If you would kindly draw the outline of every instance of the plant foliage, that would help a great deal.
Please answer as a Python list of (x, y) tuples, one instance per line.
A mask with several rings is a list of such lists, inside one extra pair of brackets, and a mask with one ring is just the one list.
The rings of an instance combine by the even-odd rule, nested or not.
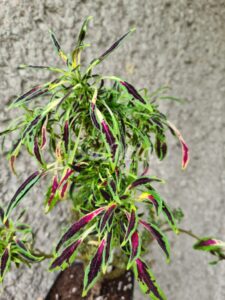
[[(1, 241), (0, 245), (1, 259), (1, 280), (13, 261), (16, 265), (40, 261), (43, 257), (34, 255), (30, 249), (28, 238), (29, 229), (11, 221), (11, 212), (18, 209), (20, 201), (26, 201), (25, 196), (33, 186), (43, 179), (49, 184), (45, 198), (45, 212), (49, 212), (62, 200), (66, 198), (72, 200), (74, 212), (74, 223), (69, 226), (58, 242), (50, 266), (50, 270), (65, 268), (74, 261), (77, 256), (82, 258), (86, 264), (83, 295), (84, 297), (101, 274), (106, 272), (110, 265), (116, 265), (118, 256), (123, 257), (124, 267), (133, 269), (142, 289), (153, 299), (166, 299), (156, 281), (149, 266), (143, 261), (142, 256), (147, 250), (149, 242), (155, 240), (169, 262), (170, 256), (170, 246), (167, 238), (160, 226), (166, 222), (175, 233), (179, 232), (173, 211), (155, 188), (164, 181), (148, 173), (150, 156), (154, 154), (161, 160), (165, 158), (167, 151), (167, 131), (171, 132), (181, 143), (182, 153), (182, 169), (187, 167), (189, 156), (188, 147), (179, 131), (158, 108), (158, 101), (161, 97), (166, 98), (163, 88), (151, 94), (146, 89), (139, 90), (125, 80), (115, 76), (103, 76), (95, 73), (95, 67), (108, 57), (134, 30), (127, 32), (102, 54), (91, 61), (87, 67), (83, 66), (81, 59), (82, 52), (88, 45), (84, 43), (88, 25), (90, 17), (83, 22), (75, 47), (70, 55), (65, 54), (53, 32), (50, 33), (56, 52), (63, 63), (63, 68), (47, 66), (20, 65), (21, 68), (43, 69), (54, 73), (54, 79), (46, 83), (40, 83), (13, 101), (9, 108), (22, 110), (22, 117), (14, 121), (1, 135), (16, 131), (18, 138), (7, 155), (14, 173), (16, 170), (16, 158), (25, 151), (37, 161), (37, 169), (18, 189), (6, 208), (6, 212), (2, 211)], [(218, 251), (217, 246), (208, 246), (198, 243), (194, 248), (203, 250)], [(144, 213), (140, 214), (140, 209), (144, 208)], [(18, 239), (19, 233), (23, 236)]]

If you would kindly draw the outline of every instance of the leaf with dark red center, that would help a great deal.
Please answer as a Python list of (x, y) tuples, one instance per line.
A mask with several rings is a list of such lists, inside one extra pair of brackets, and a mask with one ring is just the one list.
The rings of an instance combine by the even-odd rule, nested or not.
[(134, 268), (134, 270), (135, 276), (139, 283), (140, 287), (143, 291), (144, 293), (149, 295), (152, 299), (157, 300), (166, 300), (166, 298), (164, 294), (156, 282), (156, 280), (151, 270), (150, 269), (142, 260), (138, 259), (136, 261), (136, 265)]
[(64, 184), (61, 190), (60, 194), (61, 198), (64, 198), (67, 190), (68, 188), (69, 183), (67, 182), (65, 183)]
[(138, 232), (136, 230), (132, 235), (130, 240), (131, 248), (131, 253), (127, 267), (128, 270), (132, 265), (134, 261), (135, 260), (139, 257), (141, 248), (141, 244)]
[(8, 246), (4, 251), (1, 257), (1, 261), (0, 266), (1, 270), (0, 271), (0, 281), (2, 281), (4, 276), (7, 271), (8, 267), (9, 269), (10, 261), (10, 246)]
[(100, 189), (100, 192), (105, 200), (109, 201), (111, 199), (111, 195), (109, 193), (102, 189)]
[(67, 119), (64, 126), (63, 137), (63, 139), (66, 152), (68, 151), (69, 137), (69, 123)]
[(172, 212), (168, 206), (165, 202), (166, 201), (163, 201), (162, 206), (162, 211), (168, 222), (171, 227), (175, 233), (179, 233), (177, 232), (179, 231), (176, 225), (176, 222)]
[(178, 129), (170, 122), (168, 120), (167, 123), (172, 133), (176, 135), (179, 140), (181, 144), (182, 150), (182, 169), (184, 169), (186, 168), (189, 161), (189, 150), (187, 145)]
[(128, 224), (127, 228), (126, 233), (123, 244), (121, 245), (124, 245), (128, 239), (130, 239), (131, 236), (136, 229), (138, 221), (136, 213), (134, 209), (133, 208), (130, 214), (127, 214), (128, 220)]
[(150, 192), (146, 192), (142, 193), (139, 197), (140, 200), (145, 200), (146, 198), (147, 202), (149, 202), (153, 204), (157, 213), (157, 215), (159, 215), (162, 209), (162, 204), (163, 200), (161, 198), (155, 191), (151, 190)]
[(53, 44), (59, 56), (63, 61), (67, 63), (68, 61), (68, 59), (66, 55), (62, 50), (60, 45), (57, 39), (56, 38), (56, 37), (52, 31), (50, 31), (51, 38), (53, 42)]
[(135, 86), (133, 86), (129, 83), (125, 81), (121, 81), (120, 83), (124, 86), (125, 86), (129, 94), (130, 94), (135, 98), (144, 104), (146, 103), (144, 99), (143, 98), (134, 87)]
[(156, 177), (149, 177), (145, 176), (147, 177), (141, 177), (132, 182), (129, 186), (129, 189), (132, 189), (138, 186), (143, 185), (154, 182), (162, 182), (164, 181)]
[(56, 174), (53, 178), (53, 182), (52, 184), (50, 196), (48, 200), (48, 206), (50, 206), (54, 197), (55, 197), (56, 192), (59, 185), (58, 180)]
[(87, 72), (102, 61), (118, 47), (119, 47), (122, 42), (130, 33), (134, 31), (134, 29), (132, 29), (129, 31), (120, 38), (108, 49), (98, 58), (93, 60), (88, 68), (88, 71)]
[(81, 218), (70, 227), (62, 237), (58, 243), (56, 249), (57, 252), (61, 246), (68, 240), (75, 235), (78, 231), (84, 227), (90, 222), (103, 211), (107, 208), (104, 207), (101, 207), (86, 215)]
[(167, 238), (164, 234), (156, 225), (148, 223), (142, 220), (140, 220), (140, 223), (144, 226), (146, 230), (148, 230), (157, 241), (159, 245), (165, 253), (168, 261), (169, 263), (170, 257), (170, 246)]
[(100, 273), (102, 267), (103, 261), (103, 255), (106, 244), (106, 240), (104, 239), (103, 239), (100, 244), (94, 256), (85, 270), (84, 281), (84, 286), (82, 296), (83, 297), (87, 295), (87, 293), (90, 289), (95, 283), (98, 278), (98, 276)]
[(195, 243), (193, 247), (195, 250), (210, 251), (217, 251), (224, 250), (225, 252), (225, 242), (213, 238), (205, 237), (206, 238), (202, 238)]
[(105, 228), (108, 222), (113, 214), (116, 207), (116, 204), (112, 204), (112, 206), (111, 204), (105, 212), (101, 219), (100, 224), (100, 231), (102, 232)]
[(69, 179), (69, 178), (74, 172), (74, 170), (69, 168), (65, 171), (67, 172), (65, 174), (59, 183), (59, 187), (65, 182)]
[(111, 250), (112, 242), (112, 235), (113, 237), (112, 231), (110, 231), (107, 233), (106, 244), (104, 255), (104, 261), (102, 267), (103, 273), (105, 274), (107, 269), (107, 265), (110, 261), (111, 260), (110, 255), (112, 254)]
[(77, 241), (68, 246), (61, 254), (61, 255), (56, 258), (56, 260), (55, 258), (51, 264), (49, 269), (52, 270), (58, 267), (60, 267), (65, 263), (69, 264), (70, 262), (71, 264), (71, 258), (77, 249), (80, 244), (82, 240), (77, 240)]
[(93, 124), (99, 131), (101, 128), (100, 123), (98, 121), (96, 115), (95, 108), (96, 110), (96, 105), (93, 103), (91, 103), (90, 108), (90, 113), (91, 119), (93, 123)]
[(45, 165), (44, 164), (40, 151), (38, 143), (38, 141), (37, 137), (35, 137), (34, 142), (34, 154), (36, 158), (41, 165)]
[(80, 62), (80, 53), (83, 46), (83, 42), (86, 35), (88, 25), (89, 21), (93, 18), (90, 16), (86, 18), (82, 25), (81, 29), (79, 33), (77, 44), (75, 49), (73, 50), (72, 55), (72, 64), (73, 68), (77, 66)]
[(34, 255), (30, 252), (22, 241), (16, 238), (15, 237), (15, 241), (17, 248), (17, 250), (19, 254), (20, 255), (24, 258), (30, 262), (34, 263), (35, 262), (40, 262), (45, 257), (40, 256), (36, 256)]
[(36, 171), (26, 179), (26, 180), (18, 189), (11, 200), (6, 211), (6, 215), (5, 218), (7, 218), (11, 212), (13, 208), (15, 208), (23, 198), (26, 194), (33, 186), (36, 182), (37, 183), (44, 173), (42, 172)]
[(47, 139), (46, 138), (46, 132), (47, 128), (46, 130), (48, 120), (46, 119), (43, 125), (42, 124), (41, 135), (41, 149), (45, 149), (44, 148), (46, 144)]
[(157, 134), (156, 136), (155, 145), (155, 151), (159, 159), (162, 160), (164, 159), (167, 153), (167, 147), (166, 140), (165, 136), (161, 134)]

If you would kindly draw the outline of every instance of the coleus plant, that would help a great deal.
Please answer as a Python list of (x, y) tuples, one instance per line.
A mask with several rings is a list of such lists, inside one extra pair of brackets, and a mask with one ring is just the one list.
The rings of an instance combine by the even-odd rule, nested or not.
[[(163, 229), (166, 223), (175, 233), (190, 232), (177, 228), (178, 212), (171, 209), (155, 188), (155, 184), (159, 184), (164, 181), (156, 176), (148, 175), (150, 156), (155, 153), (159, 160), (163, 160), (167, 153), (166, 131), (170, 132), (180, 141), (182, 152), (182, 169), (186, 168), (189, 158), (188, 147), (179, 131), (158, 108), (157, 100), (161, 98), (173, 98), (166, 96), (163, 88), (151, 93), (144, 89), (139, 91), (131, 84), (117, 76), (105, 76), (94, 73), (95, 67), (109, 56), (134, 30), (130, 30), (119, 39), (105, 52), (85, 67), (81, 63), (81, 52), (90, 45), (83, 43), (91, 16), (82, 25), (75, 48), (69, 57), (65, 54), (53, 32), (50, 33), (56, 52), (64, 64), (63, 68), (47, 66), (21, 65), (20, 68), (46, 69), (57, 75), (53, 80), (37, 85), (11, 103), (10, 108), (22, 109), (23, 114), (12, 122), (6, 130), (1, 133), (3, 137), (16, 130), (18, 139), (8, 153), (11, 169), (16, 174), (15, 160), (24, 149), (36, 160), (38, 167), (18, 189), (6, 208), (0, 210), (2, 224), (0, 229), (1, 281), (13, 262), (18, 266), (22, 263), (29, 264), (40, 261), (50, 256), (34, 249), (34, 243), (30, 227), (24, 223), (13, 222), (11, 213), (18, 210), (19, 204), (34, 185), (45, 179), (49, 184), (45, 198), (45, 213), (50, 212), (62, 199), (70, 199), (73, 204), (73, 222), (59, 240), (53, 252), (49, 270), (65, 269), (78, 257), (84, 261), (85, 269), (83, 288), (84, 297), (99, 277), (109, 271), (110, 267), (126, 269), (132, 268), (143, 291), (153, 299), (166, 299), (156, 281), (149, 265), (144, 261), (143, 256), (148, 250), (150, 243), (155, 239), (169, 263), (170, 257), (170, 246)], [(225, 258), (224, 250), (225, 244), (213, 238), (197, 238), (197, 242), (193, 248), (209, 251), (220, 260)]]

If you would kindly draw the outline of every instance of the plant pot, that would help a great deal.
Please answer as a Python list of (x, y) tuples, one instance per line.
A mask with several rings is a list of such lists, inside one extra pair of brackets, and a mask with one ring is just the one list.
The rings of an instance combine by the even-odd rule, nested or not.
[(84, 273), (83, 264), (80, 262), (75, 262), (75, 263), (59, 274), (49, 292), (45, 300), (102, 300), (133, 300), (134, 281), (134, 277), (132, 271), (126, 271), (121, 275), (115, 278), (111, 278), (108, 276), (101, 281), (97, 282), (87, 296), (83, 298), (81, 297), (83, 285), (83, 279)]

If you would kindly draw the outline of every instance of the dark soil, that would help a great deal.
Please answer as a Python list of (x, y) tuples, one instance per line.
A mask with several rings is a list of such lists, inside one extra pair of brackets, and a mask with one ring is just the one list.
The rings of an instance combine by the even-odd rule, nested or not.
[(132, 271), (128, 271), (118, 277), (114, 279), (106, 279), (96, 284), (86, 297), (82, 298), (81, 297), (83, 285), (82, 285), (84, 273), (82, 263), (76, 262), (71, 266), (64, 271), (62, 271), (56, 279), (45, 300), (109, 300), (133, 300), (133, 291), (134, 279)]

